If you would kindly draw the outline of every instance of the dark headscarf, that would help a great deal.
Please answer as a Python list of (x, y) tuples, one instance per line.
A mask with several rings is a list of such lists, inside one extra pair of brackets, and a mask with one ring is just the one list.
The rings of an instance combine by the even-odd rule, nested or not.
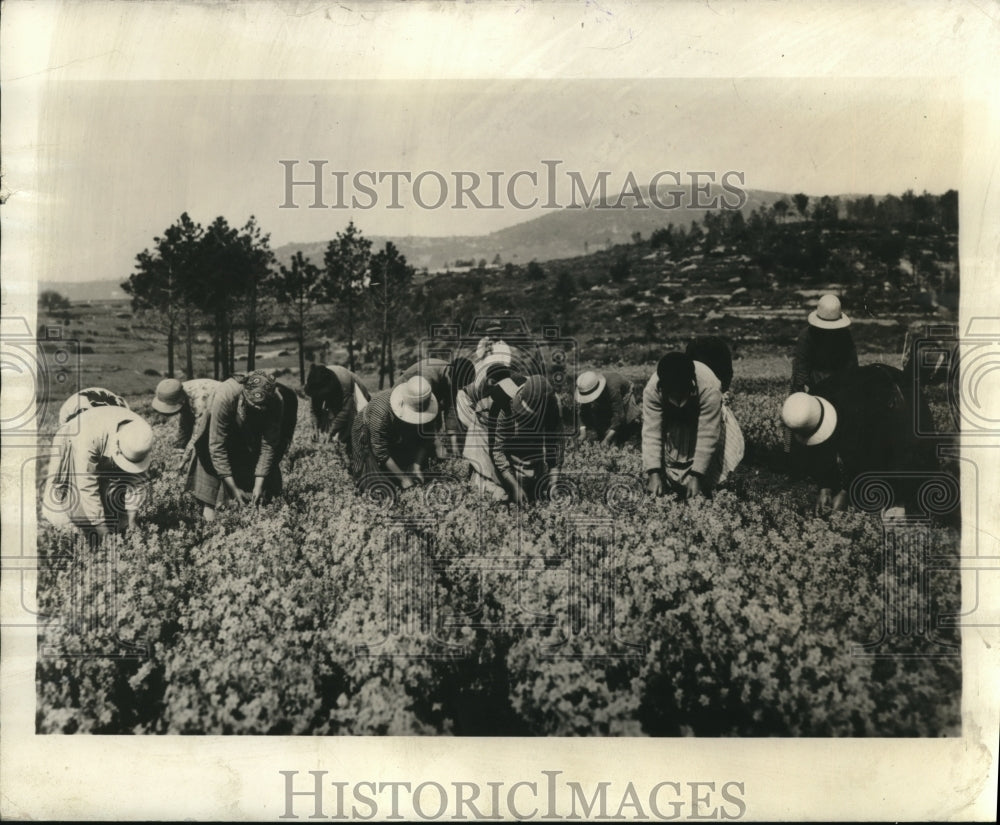
[(246, 403), (251, 407), (257, 410), (264, 410), (276, 395), (276, 382), (274, 378), (260, 370), (242, 376), (234, 376), (243, 385), (242, 396)]

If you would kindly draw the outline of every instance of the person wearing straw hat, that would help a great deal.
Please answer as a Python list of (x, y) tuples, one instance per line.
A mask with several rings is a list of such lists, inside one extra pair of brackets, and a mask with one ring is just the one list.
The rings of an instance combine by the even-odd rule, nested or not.
[(145, 474), (152, 460), (153, 434), (150, 425), (132, 410), (116, 405), (97, 406), (63, 424), (55, 434), (42, 501), (42, 517), (58, 528), (76, 528), (88, 535), (102, 537), (134, 527), (138, 510), (143, 498)]
[(164, 416), (178, 416), (178, 432), (173, 445), (175, 449), (182, 451), (175, 467), (182, 469), (188, 467), (194, 448), (194, 433), (197, 425), (207, 410), (212, 397), (220, 382), (213, 379), (194, 379), (183, 382), (172, 378), (162, 380), (157, 386), (151, 406), (154, 410)]
[(259, 370), (248, 374), (237, 374), (223, 381), (213, 394), (207, 410), (197, 425), (193, 436), (194, 448), (187, 474), (186, 489), (203, 505), (203, 516), (207, 522), (214, 520), (217, 506), (230, 498), (240, 506), (257, 503), (263, 499), (281, 493), (281, 478), (278, 463), (290, 437), (284, 424), (284, 402), (273, 377)]
[(354, 373), (342, 365), (326, 365), (312, 364), (306, 378), (304, 391), (311, 403), (311, 415), (314, 427), (313, 438), (330, 441), (336, 440), (343, 445), (346, 455), (350, 457), (352, 427), (359, 409), (369, 401), (371, 396), (361, 379)]
[(518, 389), (526, 382), (526, 377), (511, 370), (509, 361), (503, 354), (497, 353), (489, 356), (477, 365), (474, 381), (459, 392), (456, 405), (460, 419), (467, 428), (462, 454), (470, 467), (470, 481), (474, 489), (497, 500), (507, 499), (508, 494), (497, 471), (491, 451), (495, 438), (498, 419), (501, 413), (510, 413), (511, 403)]
[(496, 473), (512, 502), (519, 504), (538, 500), (545, 489), (552, 489), (558, 479), (563, 455), (563, 431), (560, 406), (557, 395), (545, 377), (533, 375), (526, 378), (511, 399), (509, 412), (503, 409), (496, 419), (496, 432), (489, 450)]
[(850, 329), (851, 320), (842, 310), (840, 300), (834, 294), (825, 294), (819, 301), (817, 307), (808, 317), (808, 325), (799, 336), (793, 357), (791, 393), (809, 391), (822, 381), (834, 374), (858, 365), (858, 356)]
[(623, 444), (641, 431), (642, 412), (635, 400), (632, 382), (617, 372), (585, 371), (578, 376), (574, 398), (580, 407), (581, 437), (600, 440), (602, 444)]
[(656, 373), (648, 380), (643, 393), (642, 464), (649, 492), (655, 496), (674, 491), (681, 499), (710, 494), (715, 487), (725, 481), (742, 460), (744, 444), (741, 430), (731, 410), (724, 404), (720, 381), (711, 368), (683, 353), (672, 352), (659, 360)]
[(374, 394), (369, 402), (355, 419), (352, 432), (351, 472), (357, 486), (363, 490), (386, 479), (404, 489), (422, 482), (424, 466), (434, 450), (433, 439), (438, 411), (438, 403), (427, 380), (417, 375), (389, 390), (384, 390)]
[[(840, 300), (834, 294), (825, 294), (820, 299), (815, 310), (808, 315), (808, 324), (798, 337), (793, 354), (790, 393), (811, 392), (822, 381), (841, 371), (858, 366), (858, 356), (850, 328), (851, 320), (842, 310)], [(784, 443), (785, 453), (791, 453), (793, 442), (790, 431), (786, 429)]]
[(129, 409), (127, 401), (119, 395), (103, 387), (90, 387), (75, 393), (65, 400), (59, 409), (57, 418), (59, 427), (72, 420), (82, 413), (90, 409), (107, 406), (114, 406)]
[[(916, 492), (922, 481), (921, 474), (935, 471), (937, 467), (932, 441), (915, 435), (912, 389), (901, 370), (880, 363), (842, 371), (819, 383), (811, 393), (799, 392), (791, 394), (782, 405), (781, 420), (798, 442), (806, 447), (811, 474), (818, 483), (817, 513), (847, 509), (849, 485), (863, 472), (885, 473), (885, 481), (892, 490), (892, 500), (887, 515), (901, 514), (916, 503)], [(929, 421), (927, 409), (921, 414)]]
[(433, 357), (422, 358), (408, 368), (400, 377), (399, 383), (403, 383), (416, 375), (420, 375), (430, 382), (434, 395), (438, 402), (439, 410), (438, 424), (450, 435), (452, 452), (458, 454), (458, 436), (464, 430), (455, 410), (456, 397), (459, 390), (475, 379), (475, 368), (471, 360), (461, 355), (449, 361)]

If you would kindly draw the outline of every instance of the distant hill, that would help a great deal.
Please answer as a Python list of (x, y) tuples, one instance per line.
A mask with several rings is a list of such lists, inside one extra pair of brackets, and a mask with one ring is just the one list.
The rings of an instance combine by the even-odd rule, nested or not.
[[(375, 250), (391, 240), (414, 266), (432, 271), (455, 265), (456, 260), (485, 260), (491, 264), (498, 254), (503, 263), (526, 264), (531, 260), (544, 261), (573, 258), (609, 249), (617, 244), (629, 244), (637, 231), (646, 239), (654, 231), (670, 224), (688, 227), (692, 222), (702, 220), (706, 210), (684, 207), (665, 209), (655, 207), (635, 208), (633, 199), (627, 199), (625, 209), (592, 206), (578, 209), (563, 208), (485, 235), (436, 237), (408, 236), (402, 237), (370, 235)], [(74, 301), (126, 300), (126, 296), (120, 288), (121, 277), (111, 281), (63, 282), (40, 283), (40, 289), (54, 289)], [(298, 250), (320, 265), (330, 238), (310, 242), (290, 243), (274, 249), (278, 260), (286, 264)], [(767, 207), (781, 199), (792, 202), (791, 194), (761, 190), (745, 190), (747, 199), (740, 211), (746, 216), (759, 207)], [(670, 186), (657, 189), (662, 203), (672, 203), (671, 191), (679, 194), (684, 204), (691, 200), (691, 189)], [(731, 202), (735, 196), (714, 185), (707, 197), (724, 197)], [(643, 197), (649, 202), (647, 189), (642, 189)]]
[[(454, 264), (455, 260), (484, 259), (490, 264), (498, 254), (504, 263), (524, 264), (532, 260), (544, 261), (580, 256), (623, 243), (629, 243), (636, 231), (646, 237), (655, 230), (672, 223), (676, 226), (689, 226), (693, 221), (702, 219), (706, 210), (689, 208), (635, 208), (630, 198), (625, 209), (599, 208), (595, 205), (577, 209), (564, 208), (485, 235), (438, 237), (403, 237), (369, 236), (375, 249), (382, 247), (386, 241), (392, 241), (412, 265), (433, 270)], [(299, 251), (316, 262), (321, 262), (329, 239), (323, 241), (287, 244), (274, 250), (283, 263)], [(792, 203), (790, 194), (746, 189), (747, 200), (740, 211), (747, 215), (758, 207), (768, 206), (783, 198)], [(670, 203), (670, 187), (659, 190), (661, 203)], [(715, 187), (709, 197), (724, 195), (731, 201), (735, 197)], [(690, 200), (689, 190), (682, 192)]]

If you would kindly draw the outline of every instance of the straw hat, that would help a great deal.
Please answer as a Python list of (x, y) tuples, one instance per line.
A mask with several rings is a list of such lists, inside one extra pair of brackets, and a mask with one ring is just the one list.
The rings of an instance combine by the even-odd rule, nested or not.
[(157, 385), (154, 399), (151, 405), (155, 411), (165, 415), (172, 415), (180, 411), (187, 399), (182, 383), (176, 379), (169, 378), (163, 380)]
[(422, 376), (417, 375), (398, 385), (392, 391), (390, 397), (390, 405), (394, 413), (399, 419), (412, 424), (424, 424), (430, 422), (436, 417), (438, 410), (438, 404), (433, 394), (430, 382)]
[(595, 371), (586, 371), (577, 377), (577, 386), (575, 394), (575, 399), (578, 403), (585, 404), (595, 401), (602, 393), (606, 385), (606, 378), (602, 373)]
[(511, 364), (511, 360), (508, 354), (493, 352), (475, 365), (475, 376), (474, 383), (477, 388), (481, 388), (489, 376), (502, 370), (505, 374), (509, 373), (509, 368)]
[(790, 395), (784, 402), (781, 413), (782, 421), (792, 432), (796, 440), (808, 446), (814, 446), (827, 440), (833, 433), (837, 424), (837, 416), (835, 408), (826, 399), (801, 392)]
[(151, 461), (151, 453), (153, 445), (153, 433), (151, 428), (143, 419), (133, 418), (125, 421), (119, 425), (116, 435), (115, 449), (112, 458), (116, 465), (127, 472), (136, 474), (144, 472), (148, 467)]
[(821, 329), (840, 329), (849, 326), (851, 322), (849, 317), (842, 313), (840, 300), (834, 294), (826, 294), (820, 298), (816, 309), (808, 317), (808, 324)]

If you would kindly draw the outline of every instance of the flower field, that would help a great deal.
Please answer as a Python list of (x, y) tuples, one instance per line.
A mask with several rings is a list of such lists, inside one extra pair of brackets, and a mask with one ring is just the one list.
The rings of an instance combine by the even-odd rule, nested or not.
[[(958, 655), (927, 656), (927, 634), (898, 633), (880, 648), (866, 648), (884, 635), (886, 591), (917, 603), (932, 617), (959, 612), (958, 528), (953, 517), (908, 526), (887, 557), (917, 547), (940, 561), (926, 594), (884, 559), (885, 533), (879, 516), (857, 511), (814, 517), (812, 485), (784, 473), (777, 416), (787, 379), (741, 376), (738, 367), (731, 403), (747, 440), (747, 457), (727, 490), (687, 504), (644, 496), (637, 450), (570, 444), (562, 478), (546, 502), (521, 509), (477, 499), (457, 458), (443, 458), (425, 486), (397, 494), (377, 489), (363, 497), (354, 492), (340, 445), (311, 441), (307, 404), (300, 405), (299, 431), (284, 465), (285, 497), (256, 510), (222, 510), (215, 524), (202, 524), (195, 502), (182, 496), (168, 445), (177, 426), (150, 413), (147, 396), (128, 400), (153, 423), (158, 438), (149, 494), (138, 530), (108, 546), (81, 549), (49, 527), (39, 525), (39, 552), (49, 560), (39, 573), (39, 654), (37, 670), (37, 729), (40, 733), (829, 736), (938, 736), (959, 734), (961, 675)], [(957, 655), (957, 631), (935, 629), (932, 650)], [(934, 414), (948, 415), (939, 397)]]

